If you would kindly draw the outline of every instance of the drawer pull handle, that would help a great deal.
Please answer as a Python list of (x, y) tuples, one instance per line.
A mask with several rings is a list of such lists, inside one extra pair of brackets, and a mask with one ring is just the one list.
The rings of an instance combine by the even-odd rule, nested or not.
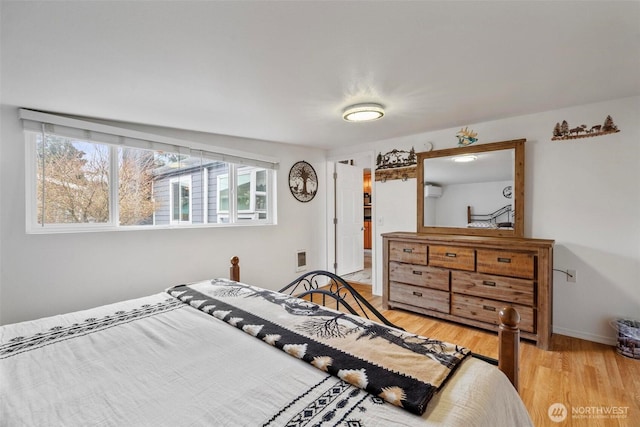
[(415, 291), (414, 290), (413, 295), (418, 297), (422, 297), (422, 293), (420, 292)]
[(483, 305), (483, 309), (485, 310), (492, 311), (494, 311), (495, 313), (496, 309), (495, 307)]
[(403, 249), (403, 252), (406, 253), (412, 253), (413, 251), (413, 249), (411, 248), (407, 248)]
[(509, 258), (503, 258), (499, 257), (497, 260), (498, 262), (505, 263), (511, 263), (511, 259)]
[(496, 286), (496, 282), (488, 281), (483, 281), (482, 284), (486, 286), (490, 286), (494, 287)]
[(454, 257), (454, 258), (458, 255), (455, 253), (447, 252), (444, 254), (448, 257)]
[(415, 275), (421, 275), (424, 273), (421, 271), (413, 271), (411, 272)]

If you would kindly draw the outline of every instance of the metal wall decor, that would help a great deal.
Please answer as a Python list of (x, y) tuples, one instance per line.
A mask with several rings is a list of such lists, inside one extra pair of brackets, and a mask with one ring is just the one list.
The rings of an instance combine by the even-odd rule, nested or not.
[(301, 202), (308, 202), (314, 198), (316, 194), (318, 186), (318, 180), (317, 175), (313, 167), (305, 161), (297, 161), (291, 168), (289, 174), (289, 188), (294, 198)]
[(416, 171), (417, 157), (413, 146), (410, 151), (394, 149), (384, 154), (379, 153), (376, 162), (376, 169), (375, 180), (384, 182), (388, 180), (399, 179), (405, 181), (409, 178), (416, 178)]
[(585, 124), (583, 124), (574, 128), (571, 128), (566, 120), (561, 123), (556, 123), (555, 127), (554, 127), (552, 140), (566, 140), (604, 135), (618, 132), (620, 131), (614, 123), (612, 117), (608, 115), (603, 124), (597, 124), (590, 127)]

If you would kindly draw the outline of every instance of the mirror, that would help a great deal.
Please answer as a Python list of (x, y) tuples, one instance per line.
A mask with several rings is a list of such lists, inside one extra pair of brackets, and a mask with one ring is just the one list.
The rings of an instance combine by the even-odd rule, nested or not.
[(417, 153), (417, 229), (419, 233), (454, 234), (487, 236), (522, 237), (524, 230), (524, 139), (515, 140)]

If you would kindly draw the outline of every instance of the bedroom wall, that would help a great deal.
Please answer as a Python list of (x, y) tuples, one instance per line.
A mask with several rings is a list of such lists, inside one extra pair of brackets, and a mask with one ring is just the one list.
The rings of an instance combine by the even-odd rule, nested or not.
[[(567, 283), (564, 273), (554, 272), (553, 332), (612, 345), (616, 342), (615, 332), (609, 325), (610, 320), (620, 317), (640, 319), (640, 143), (640, 97), (631, 97), (604, 102), (475, 124), (464, 123), (449, 129), (387, 140), (330, 152), (330, 158), (373, 149), (376, 153), (399, 149), (423, 151), (425, 142), (432, 142), (435, 149), (456, 147), (455, 133), (462, 127), (467, 126), (480, 134), (478, 144), (526, 137), (525, 208), (525, 236), (555, 240), (554, 267), (560, 269), (573, 269), (577, 271), (577, 283)], [(381, 246), (381, 232), (416, 231), (415, 205), (416, 179), (407, 181), (375, 182), (376, 210), (373, 225), (376, 248)], [(584, 124), (592, 125), (602, 123), (607, 115), (611, 115), (621, 132), (610, 135), (564, 141), (550, 141), (554, 125), (563, 120), (574, 126)], [(381, 278), (382, 256), (381, 250), (375, 250), (377, 277)], [(381, 293), (381, 279), (374, 282), (374, 291)]]
[(326, 179), (324, 150), (186, 131), (118, 123), (117, 125), (144, 131), (278, 158), (280, 162), (278, 173), (278, 224), (271, 226), (253, 226), (33, 235), (25, 234), (25, 144), (16, 106), (2, 105), (0, 110), (2, 125), (0, 148), (1, 169), (0, 174), (0, 232), (3, 250), (0, 262), (0, 324), (11, 323), (90, 307), (159, 292), (172, 285), (215, 277), (228, 277), (230, 257), (238, 255), (241, 261), (241, 280), (274, 290), (288, 283), (299, 275), (295, 271), (295, 250), (306, 249), (308, 269), (326, 268), (326, 231), (324, 216), (326, 209), (326, 188), (321, 186), (315, 198), (307, 203), (300, 203), (291, 196), (288, 186), (288, 172), (293, 163), (304, 159), (313, 165), (322, 184)]
[[(425, 198), (425, 207), (431, 204), (435, 204), (435, 222), (429, 224), (437, 224), (441, 226), (449, 226), (458, 227), (462, 224), (467, 224), (467, 206), (472, 206), (472, 213), (479, 214), (484, 214), (493, 212), (503, 207), (512, 203), (512, 199), (505, 198), (502, 193), (503, 189), (507, 186), (513, 185), (513, 181), (495, 181), (479, 183), (457, 184), (443, 186), (442, 191), (442, 195), (439, 199), (431, 198)], [(498, 221), (507, 221), (506, 216), (501, 216)]]

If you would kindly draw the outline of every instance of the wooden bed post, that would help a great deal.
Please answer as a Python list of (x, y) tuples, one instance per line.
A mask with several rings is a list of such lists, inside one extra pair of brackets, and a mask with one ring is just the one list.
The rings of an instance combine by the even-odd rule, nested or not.
[(240, 274), (239, 259), (236, 255), (230, 259), (231, 264), (230, 271), (230, 280), (238, 282), (240, 281)]
[(520, 332), (518, 326), (520, 319), (519, 313), (512, 307), (504, 307), (499, 312), (499, 318), (500, 322), (499, 329), (499, 362), (498, 367), (509, 379), (517, 391), (518, 389), (519, 365), (519, 352)]

